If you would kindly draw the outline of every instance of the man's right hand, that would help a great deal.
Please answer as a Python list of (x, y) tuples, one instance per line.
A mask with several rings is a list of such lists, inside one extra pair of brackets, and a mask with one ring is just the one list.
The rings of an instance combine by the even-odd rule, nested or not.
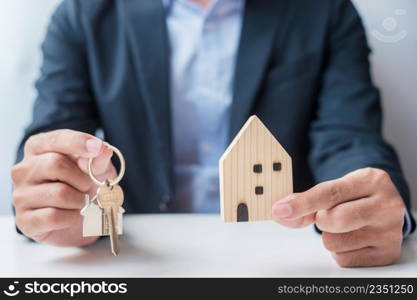
[(13, 200), (16, 212), (16, 225), (25, 235), (37, 241), (59, 246), (81, 246), (94, 242), (98, 237), (82, 237), (82, 217), (79, 212), (85, 204), (84, 196), (87, 192), (91, 196), (95, 194), (97, 188), (88, 175), (87, 166), (89, 158), (94, 158), (93, 169), (98, 179), (114, 178), (116, 174), (115, 169), (111, 162), (112, 151), (104, 146), (101, 140), (89, 134), (65, 129), (38, 134), (29, 138), (25, 144), (23, 160), (12, 168), (11, 174), (14, 185)]

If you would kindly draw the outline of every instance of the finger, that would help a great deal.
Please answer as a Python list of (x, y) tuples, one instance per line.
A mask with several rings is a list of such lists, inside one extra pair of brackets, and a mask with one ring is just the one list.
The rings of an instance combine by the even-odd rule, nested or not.
[(84, 192), (88, 191), (92, 184), (91, 180), (77, 165), (74, 161), (65, 155), (57, 153), (46, 153), (29, 159), (23, 164), (27, 165), (23, 168), (26, 170), (25, 174), (26, 178), (25, 182), (32, 184), (37, 184), (44, 183), (48, 181), (61, 182), (68, 184), (78, 190)]
[(341, 203), (364, 197), (370, 195), (370, 191), (367, 185), (363, 185), (361, 181), (361, 177), (356, 174), (353, 176), (347, 176), (337, 179), (321, 183), (317, 185), (305, 192), (292, 194), (273, 204), (273, 209), (282, 213), (275, 215), (281, 219), (293, 219), (302, 217), (321, 210), (331, 208)]
[(314, 213), (309, 215), (294, 219), (282, 219), (274, 215), (278, 214), (280, 213), (273, 210), (272, 213), (272, 217), (275, 222), (286, 227), (293, 228), (301, 228), (305, 227), (314, 223), (315, 219), (315, 215)]
[(402, 231), (395, 228), (388, 229), (382, 228), (377, 228), (369, 226), (355, 231), (343, 233), (334, 233), (322, 232), (322, 237), (323, 243), (326, 249), (332, 252), (346, 252), (369, 247), (374, 247), (387, 248), (393, 245), (401, 245), (403, 236), (402, 235)]
[(383, 265), (388, 265), (392, 264), (399, 258), (401, 251), (401, 247), (397, 247), (391, 250), (387, 250), (383, 248), (373, 247), (367, 247), (360, 249), (351, 251), (341, 252), (331, 252), (331, 254), (337, 263), (342, 267), (363, 267)]
[[(94, 175), (100, 175), (104, 173), (110, 168), (111, 162), (111, 158), (113, 154), (112, 150), (106, 147), (102, 152), (102, 153), (95, 158), (94, 159), (92, 163), (92, 168)], [(77, 163), (78, 167), (86, 174), (88, 174), (88, 163), (89, 159), (85, 158), (78, 158)]]
[(370, 227), (366, 227), (355, 231), (342, 233), (338, 233), (322, 232), (322, 239), (324, 247), (328, 250), (332, 252), (344, 252), (356, 250), (368, 247), (374, 247), (382, 243), (379, 240), (381, 234), (385, 234), (383, 232), (379, 232), (374, 228)]
[(100, 237), (96, 236), (83, 237), (82, 230), (82, 219), (81, 215), (79, 221), (74, 225), (68, 228), (63, 228), (65, 229), (47, 232), (43, 234), (37, 235), (32, 237), (34, 240), (56, 246), (65, 247), (75, 247), (82, 246), (90, 244), (98, 239)]
[(16, 208), (24, 210), (44, 208), (51, 207), (65, 209), (77, 209), (79, 210), (83, 208), (85, 204), (84, 196), (85, 194), (64, 183), (45, 183), (37, 185), (29, 186), (23, 189), (18, 189), (13, 192), (13, 201)]
[(84, 157), (95, 157), (100, 154), (103, 149), (103, 142), (99, 139), (86, 133), (67, 129), (62, 129), (45, 133), (41, 133), (33, 136), (28, 139), (25, 145), (25, 155), (37, 155), (49, 152), (55, 152), (65, 154), (72, 154)]
[(380, 214), (378, 214), (379, 210), (376, 208), (378, 204), (378, 199), (375, 197), (369, 197), (351, 201), (349, 201), (327, 210), (321, 210), (316, 213), (316, 218), (315, 223), (320, 230), (333, 233), (340, 233), (354, 231), (371, 224), (375, 226), (384, 222), (384, 218), (381, 218)]
[[(369, 225), (380, 228), (390, 226), (390, 227), (401, 226), (404, 221), (404, 211), (401, 209), (397, 209), (392, 205), (388, 204), (388, 200), (381, 199), (378, 195), (373, 196), (343, 203), (335, 207), (328, 210), (317, 211), (315, 223), (320, 230), (333, 233), (340, 233), (354, 231)], [(402, 204), (402, 199), (400, 199), (396, 202)]]
[(28, 210), (21, 214), (16, 214), (16, 224), (21, 231), (26, 235), (30, 237), (40, 235), (47, 232), (68, 228), (76, 224), (80, 217), (80, 210), (69, 210), (49, 207), (47, 208), (43, 208), (32, 210)]

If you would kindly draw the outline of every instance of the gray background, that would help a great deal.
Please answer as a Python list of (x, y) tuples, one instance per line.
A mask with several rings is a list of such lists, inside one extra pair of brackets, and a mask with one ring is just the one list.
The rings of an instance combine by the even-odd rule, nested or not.
[[(382, 91), (383, 101), (385, 112), (384, 131), (387, 138), (398, 150), (404, 169), (412, 190), (414, 206), (417, 206), (417, 162), (415, 158), (417, 151), (417, 140), (416, 136), (417, 118), (417, 1), (413, 0), (354, 0), (363, 18), (368, 32), (368, 39), (373, 51), (372, 59), (373, 67), (373, 74), (375, 81)], [(13, 164), (17, 142), (21, 137), (24, 126), (30, 121), (32, 104), (35, 94), (33, 87), (33, 82), (37, 75), (39, 66), (41, 60), (39, 46), (45, 32), (45, 28), (51, 13), (59, 0), (2, 0), (0, 14), (0, 122), (0, 214), (11, 214), (11, 186), (9, 170)], [(388, 43), (374, 37), (373, 30), (378, 30), (381, 34), (394, 35), (406, 29), (406, 37), (394, 43)], [(403, 9), (400, 14), (396, 14), (396, 9)]]

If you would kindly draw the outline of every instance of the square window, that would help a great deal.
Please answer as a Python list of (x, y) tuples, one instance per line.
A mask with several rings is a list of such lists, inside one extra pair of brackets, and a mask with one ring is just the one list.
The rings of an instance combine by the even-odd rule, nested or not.
[(262, 164), (255, 164), (253, 167), (253, 172), (256, 173), (262, 173)]
[(258, 195), (262, 195), (263, 193), (263, 186), (256, 186), (255, 189), (255, 194)]
[(282, 167), (282, 166), (280, 162), (277, 162), (273, 163), (273, 170), (276, 171), (281, 171)]

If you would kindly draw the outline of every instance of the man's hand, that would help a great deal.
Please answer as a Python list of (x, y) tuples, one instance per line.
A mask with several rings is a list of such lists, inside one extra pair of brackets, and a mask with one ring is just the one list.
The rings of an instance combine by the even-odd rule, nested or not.
[(59, 246), (79, 246), (88, 244), (95, 241), (97, 237), (82, 238), (82, 217), (79, 210), (85, 205), (84, 194), (89, 193), (91, 197), (96, 191), (96, 187), (88, 176), (87, 167), (89, 157), (95, 157), (93, 167), (95, 174), (100, 179), (115, 177), (115, 169), (111, 162), (112, 151), (104, 147), (100, 139), (85, 133), (69, 130), (57, 130), (51, 132), (34, 135), (25, 144), (23, 160), (12, 168), (11, 175), (14, 183), (13, 200), (16, 212), (16, 225), (25, 235), (37, 241)]
[(292, 194), (274, 203), (272, 214), (275, 221), (285, 226), (293, 228), (300, 228), (315, 223), (319, 229), (323, 231), (322, 238), (325, 248), (329, 250), (338, 264), (343, 267), (352, 267), (386, 265), (391, 264), (399, 258), (401, 251), (402, 237), (402, 231), (404, 219), (405, 207), (403, 202), (388, 174), (382, 170), (371, 168), (356, 170), (341, 178), (319, 184), (306, 192)]

